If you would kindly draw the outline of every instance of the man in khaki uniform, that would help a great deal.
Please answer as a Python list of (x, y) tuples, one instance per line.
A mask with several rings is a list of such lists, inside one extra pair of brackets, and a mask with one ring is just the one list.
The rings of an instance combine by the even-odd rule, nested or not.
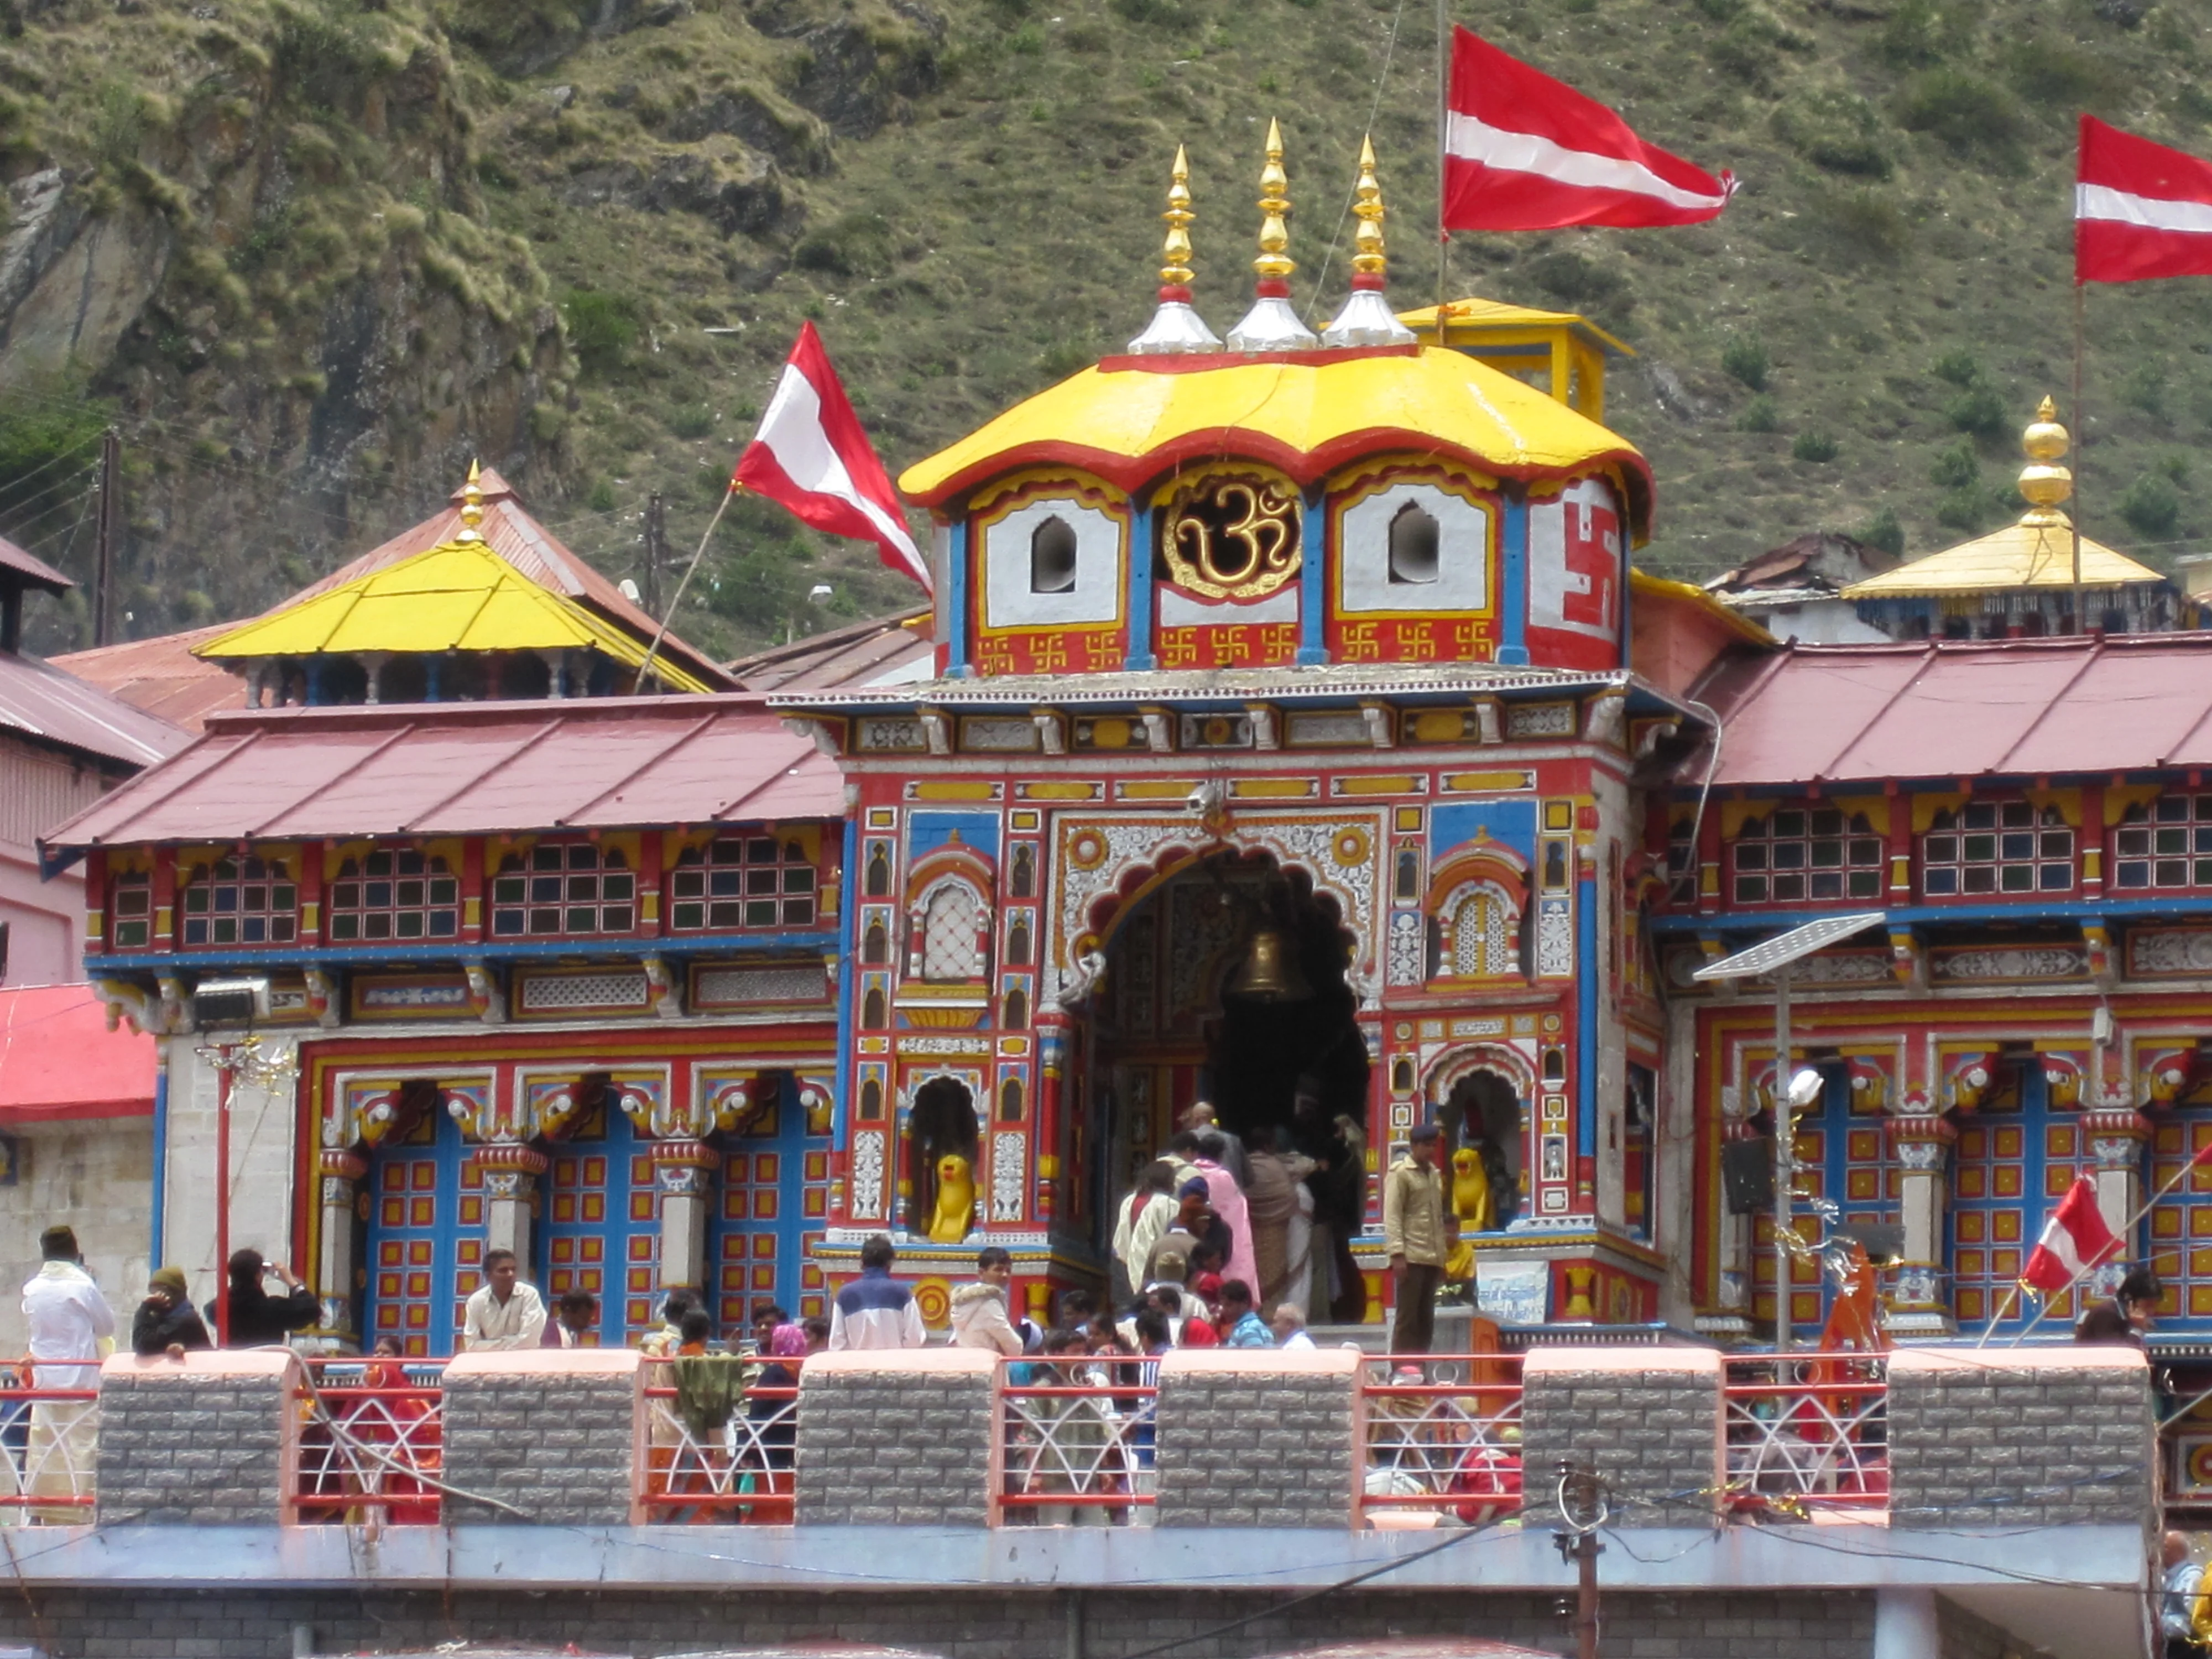
[(1451, 1240), (1447, 1237), (1443, 1180), (1438, 1162), (1439, 1127), (1426, 1122), (1411, 1130), (1408, 1150), (1389, 1170), (1383, 1187), (1383, 1230), (1396, 1306), (1389, 1349), (1395, 1353), (1427, 1353), (1432, 1347), (1435, 1304)]

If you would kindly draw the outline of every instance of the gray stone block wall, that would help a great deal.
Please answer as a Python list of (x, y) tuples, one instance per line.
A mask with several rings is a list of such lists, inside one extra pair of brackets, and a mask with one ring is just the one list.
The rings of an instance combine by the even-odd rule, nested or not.
[(1157, 1526), (1343, 1528), (1352, 1526), (1358, 1478), (1358, 1375), (1354, 1355), (1327, 1369), (1269, 1369), (1248, 1362), (1217, 1370), (1187, 1351), (1162, 1365), (1157, 1409)]
[(882, 1524), (985, 1527), (992, 1518), (996, 1356), (966, 1350), (924, 1350), (914, 1354), (843, 1354), (817, 1358), (801, 1370), (795, 1466), (796, 1520), (800, 1524)]
[(100, 1524), (275, 1524), (290, 1519), (297, 1464), (294, 1403), (300, 1369), (289, 1353), (249, 1352), (191, 1357), (183, 1362), (122, 1356), (106, 1364), (101, 1374), (96, 1462), (97, 1518)]
[(1724, 1476), (1723, 1364), (1719, 1353), (1694, 1351), (1534, 1351), (1525, 1363), (1522, 1416), (1524, 1512), (1529, 1525), (1548, 1524), (1557, 1518), (1557, 1470), (1563, 1460), (1593, 1470), (1602, 1482), (1613, 1526), (1703, 1525), (1714, 1515)]
[(444, 1517), (452, 1523), (620, 1525), (639, 1517), (633, 1481), (642, 1404), (640, 1356), (580, 1349), (573, 1353), (607, 1361), (587, 1368), (554, 1350), (534, 1369), (535, 1356), (524, 1353), (460, 1356), (447, 1368), (443, 1386), (442, 1477), (453, 1489), (445, 1498)]
[(2130, 1351), (2062, 1350), (2031, 1356), (1986, 1349), (1923, 1349), (1898, 1352), (1890, 1360), (1887, 1414), (1893, 1527), (1940, 1530), (1961, 1526), (2111, 1523), (2149, 1527), (2154, 1516), (2155, 1432), (2148, 1368)]

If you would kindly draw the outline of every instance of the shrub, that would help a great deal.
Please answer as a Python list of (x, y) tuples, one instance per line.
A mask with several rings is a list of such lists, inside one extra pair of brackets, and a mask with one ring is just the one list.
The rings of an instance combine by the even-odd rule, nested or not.
[(2140, 476), (2121, 497), (2120, 513), (2130, 527), (2144, 536), (2157, 538), (2169, 537), (2178, 526), (2181, 505), (2180, 495), (2171, 481), (2161, 474), (2154, 472)]
[(1832, 258), (1846, 264), (1890, 263), (1899, 258), (1910, 248), (1915, 230), (1908, 216), (1888, 198), (1871, 190), (1833, 193), (1817, 199), (1811, 204), (1811, 228)]
[(1840, 448), (1832, 436), (1820, 429), (1809, 429), (1799, 434), (1793, 443), (1791, 453), (1794, 459), (1801, 462), (1823, 464), (1835, 460)]
[(611, 483), (603, 477), (594, 482), (586, 497), (586, 504), (592, 512), (602, 514), (611, 513), (617, 504), (617, 498)]
[(1983, 377), (1983, 369), (1978, 359), (1970, 349), (1960, 348), (1940, 356), (1931, 366), (1934, 373), (1940, 378), (1960, 387), (1972, 386), (1980, 382)]
[(1877, 46), (1878, 53), (1889, 63), (1902, 66), (1923, 65), (1938, 61), (1951, 43), (1944, 20), (1932, 0), (1902, 0), (1890, 12)]
[(1946, 406), (1946, 417), (1956, 429), (1987, 439), (2001, 438), (2007, 431), (2008, 419), (2004, 401), (1994, 389), (1978, 384), (1966, 390)]
[(1905, 541), (1903, 527), (1893, 508), (1885, 506), (1855, 533), (1856, 540), (1887, 553), (1893, 557), (1901, 557), (1905, 550)]
[(793, 250), (793, 262), (803, 269), (841, 276), (884, 275), (890, 267), (890, 238), (880, 216), (856, 212), (845, 215), (801, 239)]
[(1882, 125), (1875, 111), (1866, 100), (1844, 92), (1828, 91), (1790, 101), (1774, 118), (1778, 132), (1808, 161), (1831, 172), (1887, 179), (1893, 171), (1893, 160), (1879, 141)]
[(1991, 504), (1990, 497), (1978, 487), (1952, 490), (1938, 505), (1936, 515), (1940, 524), (1971, 534), (1981, 529), (1987, 520)]
[(1527, 262), (1521, 269), (1544, 292), (1559, 302), (1579, 309), (1607, 310), (1616, 315), (1625, 315), (1633, 303), (1627, 280), (1618, 269), (1599, 264), (1578, 252), (1560, 249)]
[(1738, 416), (1735, 424), (1739, 431), (1750, 434), (1773, 434), (1780, 429), (1779, 414), (1772, 399), (1763, 393), (1751, 398)]
[(2163, 419), (2166, 412), (2167, 375), (2164, 364), (2145, 361), (2131, 369), (2124, 380), (2121, 390), (2122, 400), (2155, 419)]
[(666, 422), (671, 434), (679, 439), (690, 441), (702, 439), (710, 434), (714, 427), (714, 412), (709, 404), (701, 404), (678, 407), (670, 412)]
[(1900, 124), (1909, 130), (1928, 134), (1959, 155), (1978, 155), (1987, 160), (2008, 163), (2016, 159), (2026, 122), (2017, 102), (2002, 88), (1963, 71), (1939, 68), (1915, 76), (1900, 94), (1897, 109)]
[(627, 295), (586, 289), (571, 289), (560, 304), (570, 342), (580, 363), (587, 369), (601, 372), (617, 368), (639, 333), (640, 319), (636, 301)]
[(1980, 476), (1980, 459), (1972, 441), (1964, 440), (1937, 453), (1929, 468), (1929, 481), (1941, 487), (1954, 490), (1978, 486)]
[(1765, 390), (1771, 365), (1769, 356), (1762, 342), (1755, 336), (1731, 335), (1723, 349), (1721, 362), (1725, 372), (1749, 389), (1756, 392)]
[(2092, 54), (2057, 41), (2034, 38), (2017, 43), (2007, 56), (2006, 70), (2014, 88), (2033, 104), (2057, 106), (2075, 106), (2104, 107), (2118, 101), (2126, 89), (2124, 81), (2111, 65)]

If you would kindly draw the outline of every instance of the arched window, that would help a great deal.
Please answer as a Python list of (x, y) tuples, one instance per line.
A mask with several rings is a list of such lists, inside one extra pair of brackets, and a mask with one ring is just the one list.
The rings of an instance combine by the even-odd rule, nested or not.
[(861, 1089), (858, 1116), (863, 1121), (880, 1121), (883, 1111), (883, 1091), (880, 1082), (871, 1077), (864, 1082)]
[(153, 908), (151, 899), (152, 887), (150, 875), (143, 871), (118, 873), (109, 884), (106, 933), (111, 949), (141, 949), (150, 944)]
[(862, 959), (864, 964), (874, 966), (884, 965), (888, 961), (889, 951), (887, 931), (880, 919), (871, 919), (863, 938)]
[(1030, 592), (1036, 594), (1056, 594), (1073, 592), (1077, 582), (1078, 541), (1074, 530), (1057, 514), (1047, 518), (1035, 527), (1030, 537)]
[(335, 942), (452, 938), (458, 934), (459, 884), (443, 859), (410, 850), (377, 852), (344, 860), (331, 889), (329, 937)]
[(976, 891), (962, 881), (945, 881), (927, 898), (922, 916), (921, 978), (928, 982), (969, 982), (984, 977), (984, 964), (981, 946), (982, 907)]
[(1733, 897), (1736, 903), (1783, 903), (1840, 899), (1877, 900), (1883, 888), (1884, 844), (1863, 814), (1847, 815), (1834, 807), (1814, 805), (1778, 807), (1765, 817), (1746, 822), (1729, 846)]
[(1922, 843), (1922, 891), (1927, 896), (2070, 891), (2075, 884), (2075, 834), (2053, 805), (2038, 810), (2030, 801), (1969, 801), (1957, 810), (1939, 811)]
[(633, 931), (635, 921), (635, 878), (620, 848), (602, 848), (589, 842), (541, 843), (525, 854), (505, 855), (493, 883), (492, 931), (495, 937), (508, 938), (620, 933)]
[(1008, 1078), (1000, 1087), (999, 1118), (1001, 1121), (1019, 1122), (1023, 1113), (1024, 1094), (1022, 1081), (1018, 1078)]
[(1029, 1005), (1027, 995), (1021, 988), (1017, 988), (1008, 993), (1005, 1000), (1003, 1009), (1002, 1027), (1007, 1030), (1018, 1030), (1026, 1026), (1028, 1023)]
[(248, 857), (194, 866), (180, 896), (182, 943), (187, 946), (286, 944), (296, 938), (298, 891), (284, 861)]
[(1451, 922), (1453, 956), (1449, 972), (1459, 977), (1501, 977), (1519, 971), (1516, 918), (1504, 896), (1492, 887), (1479, 887), (1459, 902)]
[(872, 897), (887, 897), (890, 892), (891, 877), (890, 856), (887, 846), (880, 842), (871, 846), (868, 854), (865, 882), (866, 896)]
[(1009, 896), (1023, 898), (1035, 896), (1036, 854), (1033, 846), (1024, 843), (1017, 846), (1014, 850), (1009, 884)]
[(888, 1024), (886, 1000), (881, 988), (870, 988), (863, 1000), (861, 1023), (865, 1029), (881, 1030)]
[(1017, 917), (1008, 929), (1006, 961), (1007, 966), (1028, 966), (1030, 961), (1031, 942), (1030, 927), (1027, 917)]
[(1437, 518), (1416, 502), (1408, 501), (1393, 516), (1389, 527), (1388, 570), (1390, 585), (1432, 585), (1438, 580), (1440, 527)]

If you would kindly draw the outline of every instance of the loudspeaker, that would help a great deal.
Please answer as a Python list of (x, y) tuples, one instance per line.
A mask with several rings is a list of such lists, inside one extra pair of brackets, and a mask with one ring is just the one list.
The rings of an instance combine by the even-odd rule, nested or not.
[(1727, 1142), (1722, 1146), (1722, 1167), (1726, 1208), (1729, 1214), (1747, 1214), (1772, 1209), (1774, 1201), (1772, 1142), (1769, 1137)]

